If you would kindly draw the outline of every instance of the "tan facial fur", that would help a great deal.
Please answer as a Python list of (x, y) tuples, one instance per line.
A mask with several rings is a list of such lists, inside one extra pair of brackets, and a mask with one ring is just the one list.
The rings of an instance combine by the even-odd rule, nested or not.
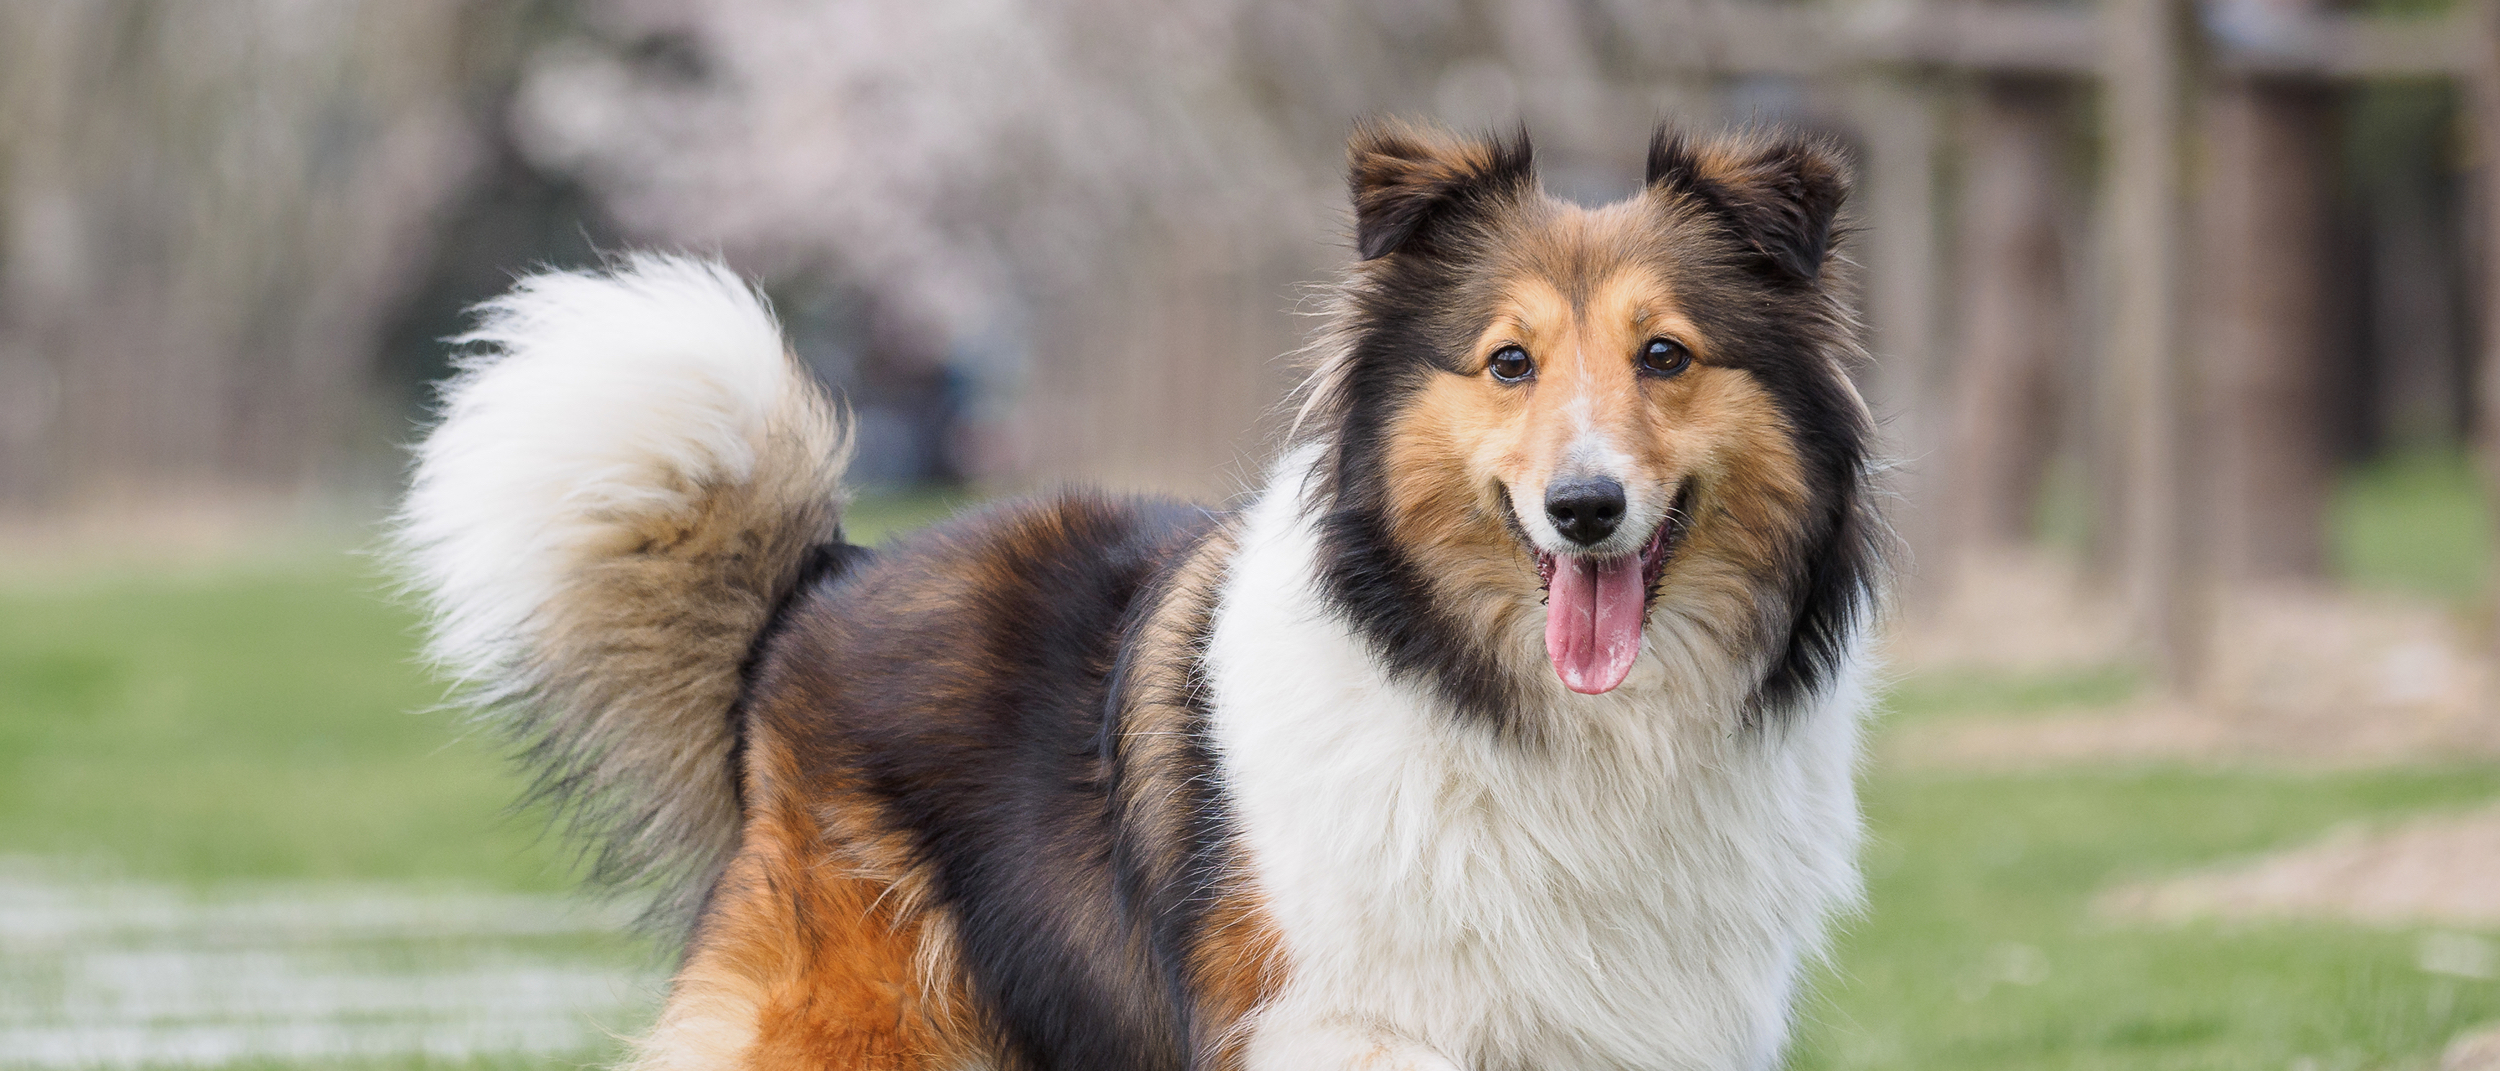
[[(1526, 536), (1550, 552), (1569, 549), (1544, 518), (1545, 490), (1558, 479), (1605, 475), (1623, 484), (1628, 505), (1619, 540), (1635, 549), (1664, 521), (1670, 506), (1689, 483), (1687, 528), (1661, 585), (1661, 597), (1715, 620), (1745, 615), (1761, 567), (1774, 559), (1806, 504), (1805, 482), (1785, 421), (1752, 373), (1714, 362), (1714, 349), (1663, 270), (1641, 260), (1608, 253), (1643, 237), (1611, 212), (1565, 208), (1542, 236), (1541, 251), (1499, 280), (1485, 329), (1471, 343), (1457, 373), (1435, 374), (1404, 410), (1388, 445), (1393, 524), (1453, 606), (1467, 607), (1479, 626), (1529, 635), (1540, 618), (1540, 584)], [(1674, 376), (1644, 374), (1637, 363), (1648, 340), (1662, 337), (1682, 344), (1694, 357)], [(1503, 382), (1486, 366), (1506, 345), (1524, 348), (1536, 370), (1525, 382)]]

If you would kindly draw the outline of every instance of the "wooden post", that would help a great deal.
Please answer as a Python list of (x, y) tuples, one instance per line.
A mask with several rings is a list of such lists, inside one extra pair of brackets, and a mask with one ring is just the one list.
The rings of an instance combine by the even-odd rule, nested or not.
[[(2324, 524), (2333, 463), (2323, 399), (2331, 324), (2327, 271), (2334, 156), (2331, 103), (2324, 84), (2301, 75), (2222, 72), (2203, 101), (2205, 168), (2200, 192), (2195, 286), (2200, 405), (2210, 470), (2207, 534), (2214, 574), (2219, 580), (2323, 576), (2325, 561)], [(2307, 0), (2291, 0), (2268, 9), (2287, 21), (2309, 15)]]
[(2106, 148), (2104, 211), (2108, 230), (2101, 252), (2105, 322), (2100, 436), (2114, 445), (2119, 481), (2117, 557), (2125, 595), (2146, 652), (2164, 685), (2183, 692), (2195, 685), (2202, 644), (2202, 599), (2190, 565), (2189, 466), (2184, 409), (2190, 385), (2181, 356), (2182, 284), (2180, 237), (2185, 220), (2180, 153), (2188, 26), (2183, 0), (2108, 0), (2103, 112)]
[(2065, 191), (2071, 95), (2065, 85), (2047, 78), (1998, 77), (1985, 80), (1972, 104), (1963, 140), (1968, 152), (1962, 187), (1958, 266), (1962, 335), (1951, 387), (1952, 427), (1944, 493), (1952, 551), (2019, 544), (2031, 538), (2045, 468), (2054, 445), (2057, 389), (2074, 353), (2074, 327), (2064, 222), (2069, 206)]

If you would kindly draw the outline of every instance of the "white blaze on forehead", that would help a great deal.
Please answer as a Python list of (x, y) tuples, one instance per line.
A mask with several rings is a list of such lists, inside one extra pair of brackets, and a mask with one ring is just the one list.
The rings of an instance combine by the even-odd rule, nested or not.
[(1575, 341), (1573, 397), (1561, 407), (1575, 434), (1565, 445), (1553, 469), (1554, 479), (1601, 476), (1628, 482), (1634, 466), (1634, 459), (1616, 446), (1616, 429), (1599, 421), (1596, 382), (1586, 358), (1586, 346)]
[(1612, 438), (1604, 430), (1592, 428), (1583, 431), (1568, 443), (1555, 470), (1557, 479), (1575, 477), (1605, 477), (1628, 483), (1634, 460), (1630, 455), (1616, 448)]
[(1610, 437), (1596, 420), (1596, 403), (1583, 349), (1575, 353), (1575, 394), (1561, 409), (1573, 426), (1575, 435), (1565, 446), (1553, 470), (1555, 479), (1591, 476), (1608, 476), (1621, 479), (1622, 463), (1629, 460), (1613, 447)]
[(1565, 411), (1574, 422), (1575, 429), (1585, 436), (1595, 429), (1594, 411), (1595, 405), (1584, 347), (1575, 344), (1574, 362), (1575, 376), (1575, 393), (1573, 398), (1565, 407)]

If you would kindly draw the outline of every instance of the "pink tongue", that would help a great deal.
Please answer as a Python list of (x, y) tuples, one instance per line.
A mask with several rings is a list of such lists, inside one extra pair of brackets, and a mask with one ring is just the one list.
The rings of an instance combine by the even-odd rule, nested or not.
[(1585, 694), (1601, 694), (1616, 688), (1626, 677), (1641, 650), (1645, 595), (1641, 560), (1635, 555), (1600, 563), (1577, 557), (1557, 556), (1549, 589), (1546, 641), (1549, 656), (1562, 682), (1573, 691)]

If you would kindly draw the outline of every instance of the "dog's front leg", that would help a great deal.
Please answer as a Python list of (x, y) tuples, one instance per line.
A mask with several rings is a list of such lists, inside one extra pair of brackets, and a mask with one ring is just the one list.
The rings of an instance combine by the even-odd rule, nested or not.
[(1258, 1018), (1242, 1051), (1243, 1071), (1463, 1071), (1460, 1064), (1424, 1043), (1376, 1021), (1360, 1017), (1271, 1013)]

